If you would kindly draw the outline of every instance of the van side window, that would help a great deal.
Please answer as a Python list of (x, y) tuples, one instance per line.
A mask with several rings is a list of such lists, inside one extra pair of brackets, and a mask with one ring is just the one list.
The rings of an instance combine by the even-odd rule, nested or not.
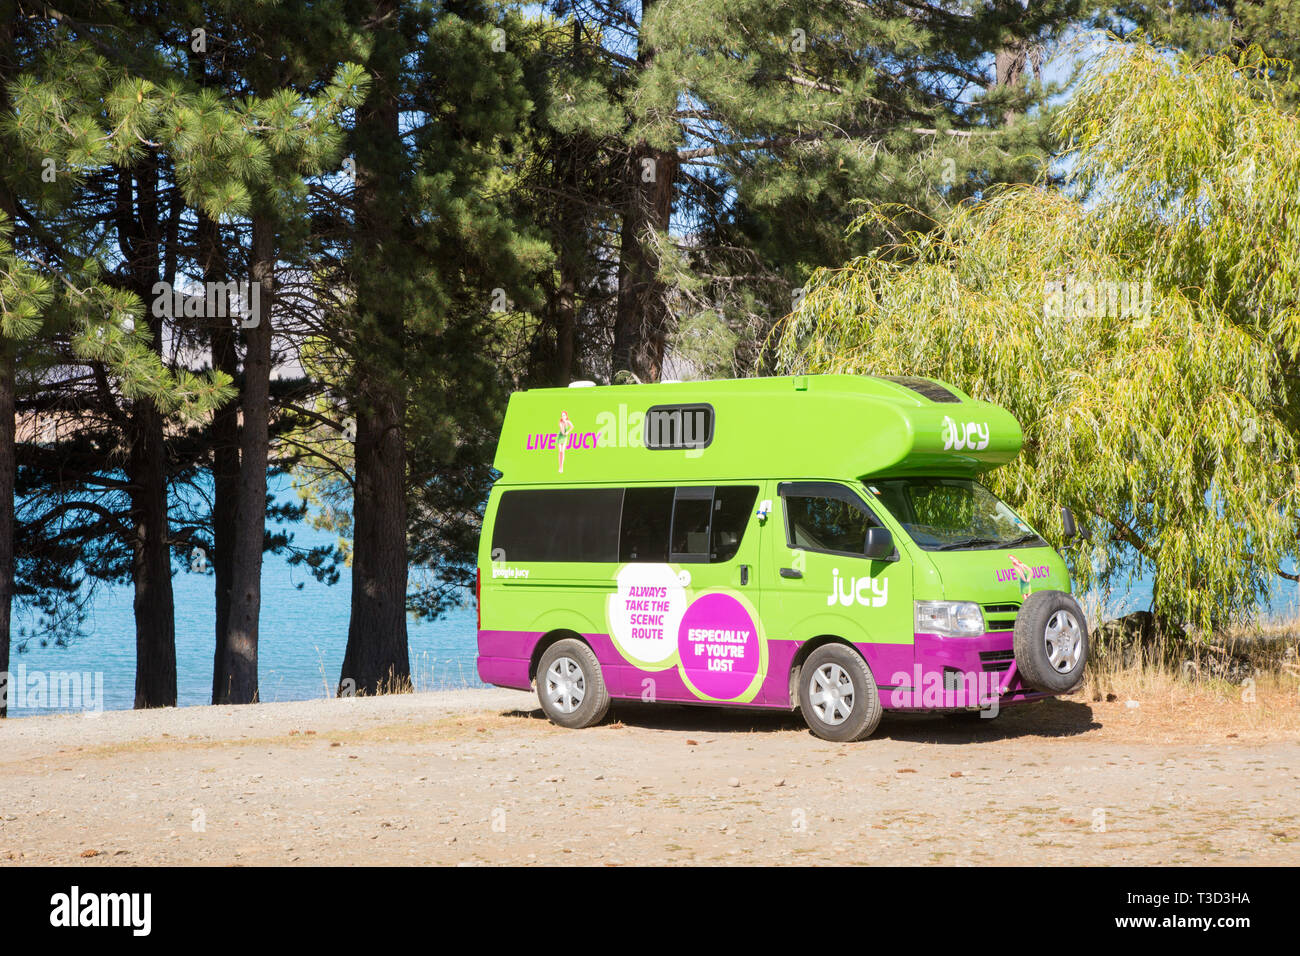
[(660, 488), (628, 488), (624, 495), (619, 555), (619, 562), (642, 562), (667, 563), (669, 554), (669, 539), (675, 490), (672, 486)]
[(712, 524), (711, 562), (724, 562), (733, 558), (739, 549), (742, 538), (755, 504), (758, 488), (754, 486), (731, 486), (715, 488)]
[(674, 503), (671, 548), (669, 560), (675, 563), (702, 562), (718, 563), (731, 560), (739, 550), (759, 490), (757, 486), (721, 486), (714, 488), (677, 488)]
[(668, 563), (729, 561), (737, 554), (758, 493), (757, 486), (669, 487), (588, 489), (525, 489), (505, 491), (497, 507), (492, 536), (493, 560), (511, 562)]
[(670, 560), (674, 562), (707, 561), (709, 553), (709, 541), (710, 523), (713, 506), (713, 488), (679, 488), (674, 503)]
[(619, 531), (623, 489), (598, 489), (513, 490), (504, 492), (498, 505), (493, 527), (492, 552), (505, 562), (588, 562), (615, 563), (619, 555)]
[(879, 522), (860, 505), (840, 496), (822, 496), (787, 494), (783, 496), (787, 520), (787, 543), (789, 547), (811, 551), (863, 555), (865, 548), (867, 528), (879, 526)]

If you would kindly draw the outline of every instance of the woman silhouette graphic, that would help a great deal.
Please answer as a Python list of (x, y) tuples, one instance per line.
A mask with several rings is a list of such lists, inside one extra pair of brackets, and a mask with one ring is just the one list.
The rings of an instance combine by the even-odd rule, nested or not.
[(567, 411), (562, 411), (560, 416), (559, 425), (558, 460), (558, 472), (563, 475), (564, 469), (565, 447), (570, 433), (574, 430), (574, 426), (567, 415)]

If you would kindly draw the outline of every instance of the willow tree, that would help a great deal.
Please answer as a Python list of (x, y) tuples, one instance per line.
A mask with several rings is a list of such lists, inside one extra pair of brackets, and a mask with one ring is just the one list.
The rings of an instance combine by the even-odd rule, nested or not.
[[(1166, 59), (1149, 46), (1114, 44), (1099, 56), (1059, 120), (1059, 132), (1072, 160), (1066, 189), (1030, 186), (1001, 188), (924, 232), (900, 232), (895, 243), (838, 270), (819, 272), (805, 301), (779, 328), (778, 359), (787, 370), (928, 374), (1010, 408), (1025, 427), (1025, 453), (989, 481), (1041, 527), (1060, 531), (1055, 505), (1068, 504), (1083, 516), (1091, 542), (1071, 551), (1073, 572), (1084, 587), (1143, 572), (1154, 578), (1153, 608), (1163, 620), (1191, 623), (1207, 631), (1256, 606), (1280, 574), (1292, 578), (1300, 510), (1296, 375), (1300, 229), (1287, 215), (1299, 187), (1300, 122), (1277, 107), (1265, 63)], [(885, 229), (896, 218), (888, 208), (872, 207), (858, 223)]]

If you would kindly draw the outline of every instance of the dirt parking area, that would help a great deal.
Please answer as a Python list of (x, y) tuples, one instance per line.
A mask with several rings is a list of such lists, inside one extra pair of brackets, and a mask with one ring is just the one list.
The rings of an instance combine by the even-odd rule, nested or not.
[(378, 698), (26, 718), (0, 724), (0, 864), (598, 864), (1155, 864), (1300, 864), (1300, 744), (1293, 722), (1258, 714), (1235, 730), (1196, 721), (1173, 706), (1066, 698), (1008, 709), (994, 721), (923, 715), (887, 716), (872, 740), (845, 746), (813, 738), (796, 715), (618, 703), (609, 722), (585, 731), (565, 731), (544, 720), (533, 695), (503, 690), (469, 690)]

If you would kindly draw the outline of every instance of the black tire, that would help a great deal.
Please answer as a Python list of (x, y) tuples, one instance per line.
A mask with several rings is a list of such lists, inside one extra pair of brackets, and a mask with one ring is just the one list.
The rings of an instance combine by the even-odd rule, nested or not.
[[(598, 723), (604, 718), (610, 707), (610, 699), (597, 658), (587, 644), (575, 639), (564, 639), (555, 643), (544, 652), (538, 664), (536, 684), (539, 701), (548, 718), (558, 725), (573, 729), (585, 728)], [(567, 679), (569, 683), (561, 684), (560, 679)], [(553, 673), (552, 668), (558, 666), (558, 673)]]
[(1077, 601), (1062, 591), (1041, 591), (1030, 594), (1023, 604), (1017, 616), (1014, 629), (1014, 655), (1018, 672), (1023, 682), (1032, 689), (1052, 693), (1065, 693), (1075, 688), (1082, 682), (1089, 652), (1087, 621)]
[[(802, 665), (799, 680), (799, 703), (806, 723), (816, 736), (833, 742), (847, 742), (863, 740), (874, 732), (880, 723), (883, 711), (874, 676), (863, 657), (850, 647), (837, 643), (822, 646), (813, 651)], [(828, 700), (824, 695), (831, 680), (837, 681), (839, 694)], [(838, 717), (840, 722), (833, 722), (832, 717)], [(814, 693), (819, 699), (814, 703)]]

